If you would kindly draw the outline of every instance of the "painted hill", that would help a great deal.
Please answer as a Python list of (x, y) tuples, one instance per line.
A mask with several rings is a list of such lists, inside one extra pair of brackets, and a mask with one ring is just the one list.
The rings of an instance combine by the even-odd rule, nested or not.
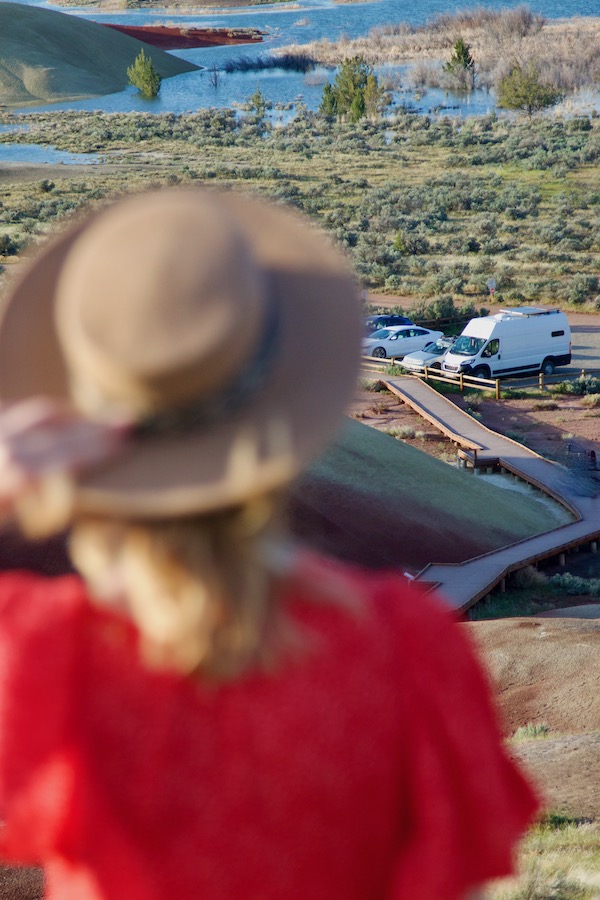
[(293, 520), (296, 532), (304, 539), (326, 552), (367, 566), (403, 568), (418, 571), (430, 562), (458, 562), (556, 527), (565, 520), (553, 519), (553, 510), (532, 496), (501, 488), (438, 460), (366, 425), (350, 420), (337, 443), (301, 479), (294, 493)]
[(123, 90), (128, 83), (127, 70), (143, 47), (162, 77), (169, 77), (195, 69), (195, 65), (102, 25), (71, 15), (36, 7), (0, 1), (0, 104), (16, 106), (85, 98)]

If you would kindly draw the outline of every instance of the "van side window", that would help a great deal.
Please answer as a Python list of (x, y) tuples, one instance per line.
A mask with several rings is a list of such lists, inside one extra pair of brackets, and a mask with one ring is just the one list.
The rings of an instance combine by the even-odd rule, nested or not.
[(499, 339), (495, 339), (490, 341), (484, 349), (481, 354), (482, 357), (487, 358), (491, 357), (497, 354), (499, 350)]
[(564, 330), (560, 330), (556, 331), (553, 331), (552, 333), (552, 337), (557, 337), (562, 336), (565, 334)]

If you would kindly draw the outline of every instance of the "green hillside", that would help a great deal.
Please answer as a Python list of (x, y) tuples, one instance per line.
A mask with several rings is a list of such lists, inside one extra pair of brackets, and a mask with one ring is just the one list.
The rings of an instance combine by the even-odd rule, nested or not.
[(564, 524), (565, 514), (558, 506), (555, 511), (534, 496), (498, 487), (479, 476), (452, 467), (387, 435), (354, 421), (349, 421), (337, 443), (303, 476), (294, 496), (294, 521), (297, 532), (320, 548), (366, 565), (390, 565), (419, 570), (429, 562), (458, 562)]
[(105, 26), (70, 15), (46, 9), (0, 1), (0, 104), (7, 106), (19, 106), (84, 98), (123, 90), (128, 84), (127, 70), (143, 46), (158, 72), (165, 78), (196, 69), (195, 65), (138, 41)]

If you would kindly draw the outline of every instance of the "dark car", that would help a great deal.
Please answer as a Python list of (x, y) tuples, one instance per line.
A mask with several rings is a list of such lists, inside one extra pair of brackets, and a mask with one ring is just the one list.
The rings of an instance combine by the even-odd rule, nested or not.
[(368, 335), (373, 332), (382, 328), (393, 326), (406, 325), (414, 325), (413, 321), (409, 318), (401, 315), (391, 314), (379, 314), (370, 316), (365, 319), (365, 334)]

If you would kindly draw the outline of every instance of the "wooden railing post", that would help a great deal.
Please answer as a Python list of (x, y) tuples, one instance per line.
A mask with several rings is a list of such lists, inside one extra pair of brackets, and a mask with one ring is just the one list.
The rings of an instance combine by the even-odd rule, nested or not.
[(545, 386), (544, 373), (540, 370), (539, 377), (539, 386), (540, 390), (544, 390)]
[(500, 379), (496, 377), (495, 382), (495, 399), (498, 400), (500, 399)]
[(459, 373), (459, 384), (461, 395), (464, 391), (464, 377), (463, 372)]

